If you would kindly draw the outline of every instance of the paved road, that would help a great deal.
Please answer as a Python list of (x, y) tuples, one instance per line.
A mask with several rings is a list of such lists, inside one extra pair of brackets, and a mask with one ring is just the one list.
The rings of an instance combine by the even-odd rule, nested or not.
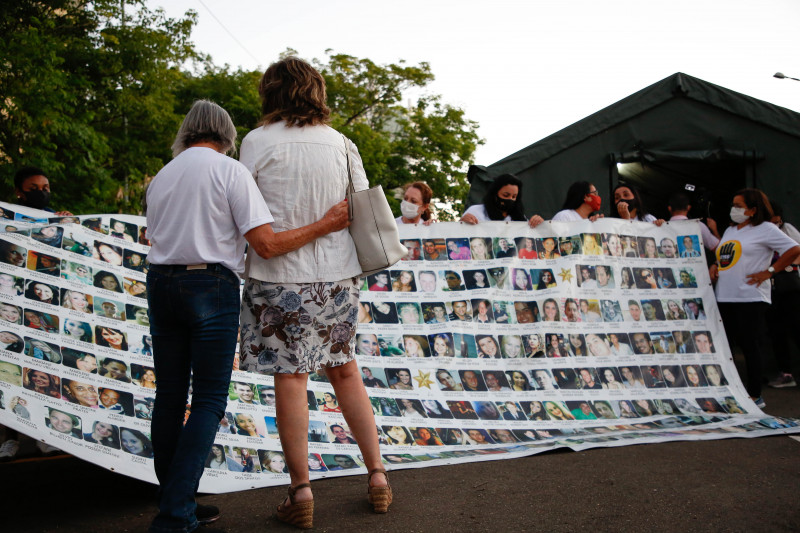
[[(315, 481), (315, 530), (327, 532), (531, 531), (554, 532), (591, 531), (649, 532), (654, 531), (738, 531), (755, 532), (800, 531), (800, 441), (784, 436), (764, 438), (653, 444), (572, 452), (557, 451), (519, 459), (400, 471), (391, 474), (396, 499), (387, 515), (373, 515), (366, 502), (366, 480), (362, 476)], [(145, 531), (154, 513), (153, 486), (105, 470), (71, 457), (29, 459), (0, 465), (2, 516), (0, 530), (7, 532), (51, 532), (68, 533)], [(225, 514), (216, 525), (230, 532), (297, 531), (272, 519), (273, 509), (286, 492), (280, 487), (204, 497), (200, 501), (219, 505)], [(800, 389), (765, 390), (768, 414), (800, 418)]]

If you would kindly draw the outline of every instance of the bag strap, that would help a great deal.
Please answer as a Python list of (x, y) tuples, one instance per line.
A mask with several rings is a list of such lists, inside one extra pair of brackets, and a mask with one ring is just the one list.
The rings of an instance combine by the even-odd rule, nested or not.
[(353, 203), (352, 198), (350, 198), (355, 191), (352, 179), (351, 166), (350, 162), (348, 141), (346, 137), (342, 134), (345, 149), (345, 153), (347, 162), (348, 184), (347, 194), (348, 200), (348, 210), (349, 220), (352, 221), (354, 217), (353, 208)]

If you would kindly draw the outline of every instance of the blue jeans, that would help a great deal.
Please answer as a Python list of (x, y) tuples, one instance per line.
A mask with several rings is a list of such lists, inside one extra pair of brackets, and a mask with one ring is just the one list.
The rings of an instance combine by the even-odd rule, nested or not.
[[(155, 470), (159, 483), (159, 512), (149, 529), (153, 532), (190, 532), (197, 528), (195, 494), (219, 423), (225, 411), (239, 324), (240, 282), (235, 274), (221, 265), (209, 265), (204, 270), (188, 270), (185, 266), (151, 265), (147, 277), (149, 312), (157, 386), (155, 405), (151, 425)], [(191, 414), (183, 425), (191, 376), (192, 390)]]

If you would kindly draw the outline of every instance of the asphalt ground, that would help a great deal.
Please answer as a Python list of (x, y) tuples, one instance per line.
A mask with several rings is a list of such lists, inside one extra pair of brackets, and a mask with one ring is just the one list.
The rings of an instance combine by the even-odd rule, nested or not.
[[(705, 531), (758, 532), (800, 531), (800, 439), (784, 436), (652, 444), (586, 450), (581, 452), (554, 451), (525, 458), (398, 471), (390, 473), (395, 499), (387, 515), (374, 515), (366, 501), (366, 475), (315, 481), (315, 530), (324, 532), (365, 531), (441, 532), (458, 531), (472, 532), (525, 531), (560, 532), (584, 531), (667, 532)], [(2, 505), (1, 532), (144, 532), (156, 512), (153, 485), (122, 476), (70, 456), (47, 458), (31, 457), (0, 465), (0, 501)], [(297, 531), (273, 518), (275, 505), (285, 497), (285, 486), (200, 497), (199, 502), (219, 506), (224, 514), (213, 526), (230, 532)], [(768, 414), (800, 419), (800, 389), (763, 389)]]

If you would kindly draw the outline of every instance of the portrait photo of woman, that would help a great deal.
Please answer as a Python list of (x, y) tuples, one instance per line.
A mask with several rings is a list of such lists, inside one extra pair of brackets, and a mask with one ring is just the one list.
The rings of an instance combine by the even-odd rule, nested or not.
[(62, 289), (61, 296), (62, 307), (68, 309), (84, 313), (92, 313), (93, 309), (92, 304), (92, 297), (84, 293), (68, 289)]
[(466, 287), (468, 290), (485, 289), (490, 288), (490, 283), (485, 269), (479, 269), (477, 270), (464, 270), (463, 274)]
[(84, 440), (87, 442), (98, 444), (115, 449), (120, 449), (119, 428), (107, 422), (97, 420), (92, 425), (92, 431), (89, 433), (84, 433)]
[(142, 457), (153, 458), (153, 453), (152, 444), (149, 437), (139, 430), (128, 428), (121, 428), (120, 433), (122, 450), (128, 453)]
[(69, 348), (62, 348), (63, 364), (67, 367), (74, 368), (83, 372), (95, 374), (97, 372), (98, 368), (96, 356), (90, 353), (83, 352)]
[(59, 346), (36, 339), (25, 337), (25, 355), (37, 359), (54, 363), (61, 363), (62, 359)]
[(95, 273), (94, 278), (94, 285), (95, 287), (119, 293), (123, 293), (122, 285), (119, 278), (111, 272), (102, 270)]
[(57, 287), (33, 280), (28, 282), (25, 292), (25, 297), (33, 301), (48, 304), (55, 305), (59, 305), (59, 291)]
[(95, 326), (95, 341), (98, 346), (110, 348), (115, 350), (128, 351), (127, 337), (125, 332), (116, 329), (103, 326)]
[(58, 376), (51, 375), (39, 370), (33, 369), (24, 369), (23, 376), (23, 387), (28, 390), (54, 398), (61, 398), (61, 382)]
[(95, 241), (94, 245), (95, 255), (95, 259), (108, 263), (115, 266), (123, 266), (123, 249), (120, 247), (111, 245), (101, 241)]
[(491, 238), (473, 237), (475, 238), (470, 239), (470, 249), (472, 257), (472, 260), (486, 260), (493, 259), (493, 256), (491, 242)]
[(392, 291), (399, 292), (415, 292), (417, 289), (413, 271), (407, 270), (399, 270), (401, 271), (391, 270), (392, 286)]
[(92, 343), (93, 341), (93, 334), (90, 323), (88, 323), (73, 319), (67, 318), (64, 321), (62, 334), (69, 339), (76, 340), (83, 342)]
[(429, 342), (432, 347), (431, 354), (432, 357), (455, 357), (454, 345), (451, 333), (440, 333), (429, 336)]

